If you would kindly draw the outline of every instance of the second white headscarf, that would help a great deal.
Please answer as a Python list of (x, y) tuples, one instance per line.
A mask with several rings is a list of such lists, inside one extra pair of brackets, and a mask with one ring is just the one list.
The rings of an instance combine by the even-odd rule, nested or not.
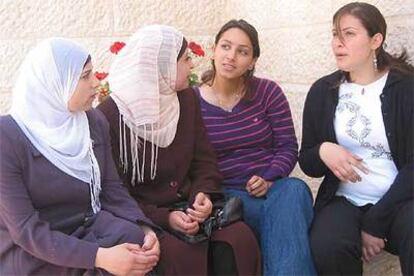
[[(140, 29), (127, 41), (126, 45), (119, 53), (110, 68), (108, 81), (112, 92), (111, 96), (119, 109), (120, 115), (120, 122), (124, 121), (131, 131), (131, 149), (133, 173), (133, 184), (136, 176), (139, 182), (143, 182), (145, 161), (145, 145), (144, 143), (143, 163), (139, 164), (138, 152), (139, 144), (139, 136), (144, 142), (148, 141), (152, 143), (151, 158), (151, 179), (155, 179), (158, 151), (158, 147), (167, 148), (175, 138), (179, 116), (179, 102), (175, 88), (176, 82), (177, 57), (182, 46), (183, 36), (180, 32), (170, 26), (156, 25), (150, 25)], [(120, 144), (121, 161), (127, 170), (127, 154), (125, 144), (125, 136), (120, 136)], [(126, 133), (120, 129), (120, 134)]]

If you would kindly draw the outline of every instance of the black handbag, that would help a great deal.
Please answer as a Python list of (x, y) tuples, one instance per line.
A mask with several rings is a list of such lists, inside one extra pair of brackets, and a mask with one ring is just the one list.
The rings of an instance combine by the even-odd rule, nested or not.
[[(172, 230), (170, 231), (173, 235), (182, 240), (188, 243), (195, 244), (210, 239), (213, 230), (220, 229), (235, 222), (239, 221), (243, 219), (243, 203), (241, 199), (237, 197), (231, 197), (231, 198), (220, 200), (213, 202), (213, 209), (211, 214), (209, 218), (204, 221), (200, 226), (199, 232), (194, 235), (190, 235), (180, 232)], [(174, 205), (178, 208), (171, 208), (175, 210), (185, 211), (188, 206), (187, 202), (181, 203)]]

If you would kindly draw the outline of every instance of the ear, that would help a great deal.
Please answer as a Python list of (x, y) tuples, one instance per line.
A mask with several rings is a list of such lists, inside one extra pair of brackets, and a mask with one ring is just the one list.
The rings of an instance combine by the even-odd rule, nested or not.
[(218, 45), (214, 44), (209, 48), (211, 49), (210, 54), (210, 56), (209, 54), (211, 60), (214, 60), (216, 46)]
[(254, 58), (250, 65), (249, 64), (248, 70), (253, 70), (253, 68), (254, 68), (257, 61), (257, 58)]
[(383, 35), (380, 33), (376, 33), (371, 39), (371, 49), (374, 50), (378, 49), (381, 45), (383, 42)]

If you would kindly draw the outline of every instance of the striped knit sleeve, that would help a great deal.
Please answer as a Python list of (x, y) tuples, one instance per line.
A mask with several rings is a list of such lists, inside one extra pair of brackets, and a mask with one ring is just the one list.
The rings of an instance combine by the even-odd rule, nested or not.
[(262, 177), (267, 180), (272, 181), (280, 177), (287, 177), (293, 169), (297, 161), (298, 150), (298, 146), (293, 123), (291, 112), (288, 101), (281, 88), (275, 83), (273, 82), (268, 85), (263, 98), (266, 111), (272, 129), (273, 151), (273, 157), (271, 161), (271, 165), (264, 173)]

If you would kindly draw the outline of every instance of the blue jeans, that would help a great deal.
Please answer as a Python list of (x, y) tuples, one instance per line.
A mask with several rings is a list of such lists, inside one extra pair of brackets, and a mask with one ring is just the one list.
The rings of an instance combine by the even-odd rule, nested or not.
[(265, 197), (260, 198), (256, 198), (249, 195), (246, 190), (225, 189), (225, 193), (227, 197), (233, 196), (238, 197), (243, 201), (244, 207), (244, 221), (252, 228), (260, 242), (263, 260), (264, 275), (316, 275), (309, 244), (309, 237), (308, 233), (313, 217), (313, 202), (311, 193), (306, 183), (299, 179), (295, 178), (285, 178), (275, 181)]

